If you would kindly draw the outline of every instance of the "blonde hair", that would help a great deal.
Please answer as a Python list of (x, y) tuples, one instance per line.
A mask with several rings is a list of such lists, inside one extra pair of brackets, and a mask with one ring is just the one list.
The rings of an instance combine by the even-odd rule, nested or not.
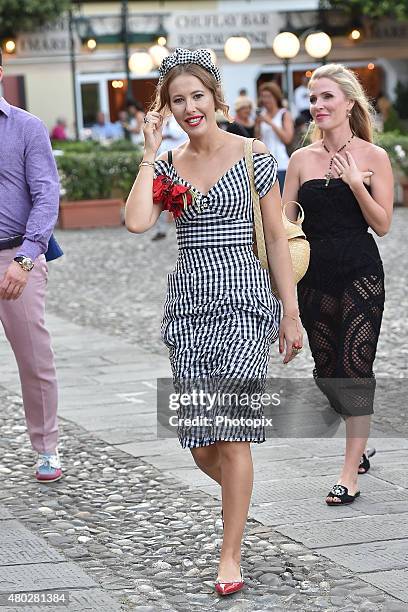
[(248, 107), (252, 109), (253, 107), (253, 103), (251, 99), (247, 96), (240, 96), (235, 100), (234, 104), (234, 108), (237, 113), (240, 109)]
[[(339, 86), (345, 96), (349, 100), (354, 101), (354, 105), (350, 112), (350, 127), (353, 133), (358, 137), (369, 142), (373, 142), (374, 110), (367, 97), (362, 86), (355, 73), (343, 65), (334, 63), (321, 66), (314, 71), (308, 85), (310, 90), (312, 83), (321, 78), (326, 78), (331, 80)], [(314, 142), (322, 138), (322, 130), (312, 121), (310, 127), (311, 132), (310, 137), (311, 141)]]
[(200, 80), (206, 88), (210, 90), (213, 96), (216, 111), (219, 109), (230, 122), (232, 119), (229, 114), (229, 107), (225, 101), (221, 86), (216, 80), (212, 74), (202, 67), (197, 64), (181, 64), (174, 67), (165, 75), (161, 84), (157, 86), (156, 95), (150, 110), (160, 112), (164, 109), (166, 113), (171, 113), (170, 106), (169, 85), (178, 76), (182, 74), (191, 74)]

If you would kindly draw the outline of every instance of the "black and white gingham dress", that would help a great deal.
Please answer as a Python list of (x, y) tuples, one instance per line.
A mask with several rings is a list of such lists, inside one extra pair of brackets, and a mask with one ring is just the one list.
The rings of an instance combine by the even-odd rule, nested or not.
[[(279, 331), (280, 305), (270, 288), (268, 271), (262, 269), (252, 250), (253, 234), (253, 210), (249, 180), (244, 157), (228, 170), (206, 194), (201, 193), (178, 175), (170, 161), (156, 161), (155, 176), (166, 174), (175, 182), (189, 187), (195, 193), (195, 201), (175, 220), (179, 252), (175, 268), (168, 276), (168, 287), (161, 330), (163, 342), (168, 346), (176, 393), (187, 392), (199, 388), (213, 393), (216, 389), (222, 400), (212, 403), (210, 410), (197, 407), (194, 403), (179, 408), (178, 437), (183, 448), (206, 446), (218, 441), (240, 441), (263, 442), (265, 438), (264, 425), (255, 426), (249, 419), (262, 417), (262, 409), (254, 411), (247, 399), (252, 394), (262, 392), (265, 383), (271, 343), (277, 339)], [(254, 172), (256, 188), (261, 198), (270, 190), (277, 177), (277, 163), (271, 155), (254, 153)], [(187, 424), (181, 419), (199, 416), (207, 416), (207, 422)]]

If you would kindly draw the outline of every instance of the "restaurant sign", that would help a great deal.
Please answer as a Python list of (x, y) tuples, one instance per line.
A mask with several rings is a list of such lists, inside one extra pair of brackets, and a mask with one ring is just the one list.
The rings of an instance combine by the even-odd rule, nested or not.
[(277, 13), (271, 12), (231, 13), (174, 13), (166, 20), (164, 24), (169, 33), (168, 42), (171, 47), (181, 47), (194, 48), (209, 47), (215, 50), (223, 48), (227, 39), (232, 36), (246, 36), (251, 43), (252, 47), (261, 49), (270, 47), (274, 38), (282, 26), (282, 19)]

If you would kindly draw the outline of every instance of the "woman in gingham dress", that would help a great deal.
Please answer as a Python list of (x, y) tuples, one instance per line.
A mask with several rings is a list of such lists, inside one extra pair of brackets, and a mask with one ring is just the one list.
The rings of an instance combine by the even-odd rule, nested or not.
[[(190, 197), (186, 206), (175, 216), (179, 253), (175, 268), (168, 276), (168, 289), (162, 326), (162, 338), (168, 347), (176, 393), (190, 393), (191, 401), (178, 409), (178, 434), (182, 447), (189, 447), (198, 467), (222, 486), (224, 533), (216, 590), (225, 596), (244, 587), (240, 569), (241, 543), (252, 492), (253, 473), (250, 442), (264, 442), (264, 426), (250, 422), (254, 418), (261, 422), (262, 412), (240, 402), (241, 398), (262, 392), (266, 377), (270, 346), (279, 336), (279, 348), (287, 364), (302, 346), (302, 337), (286, 235), (282, 223), (276, 162), (262, 143), (256, 141), (253, 146), (255, 185), (260, 197), (269, 261), (283, 305), (283, 316), (280, 322), (280, 304), (271, 292), (268, 272), (262, 269), (252, 250), (253, 234), (253, 210), (250, 181), (246, 167), (244, 153), (245, 138), (225, 132), (216, 126), (215, 111), (221, 109), (228, 117), (228, 110), (221, 92), (219, 71), (212, 62), (208, 51), (178, 49), (161, 64), (156, 103), (145, 119), (145, 149), (142, 165), (126, 204), (126, 225), (131, 232), (140, 233), (152, 227), (165, 206), (164, 199), (157, 205), (156, 184), (163, 179)], [(186, 144), (154, 160), (162, 138), (163, 116), (170, 111), (189, 137)], [(212, 393), (213, 401), (194, 401), (193, 391)], [(184, 419), (207, 416), (190, 425)]]

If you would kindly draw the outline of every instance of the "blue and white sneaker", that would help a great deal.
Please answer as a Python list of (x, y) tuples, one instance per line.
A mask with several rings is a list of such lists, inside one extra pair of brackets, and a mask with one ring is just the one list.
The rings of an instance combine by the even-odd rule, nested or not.
[(53, 482), (59, 480), (62, 476), (62, 472), (60, 460), (58, 450), (55, 450), (55, 453), (38, 453), (38, 460), (36, 466), (36, 479), (41, 482)]

